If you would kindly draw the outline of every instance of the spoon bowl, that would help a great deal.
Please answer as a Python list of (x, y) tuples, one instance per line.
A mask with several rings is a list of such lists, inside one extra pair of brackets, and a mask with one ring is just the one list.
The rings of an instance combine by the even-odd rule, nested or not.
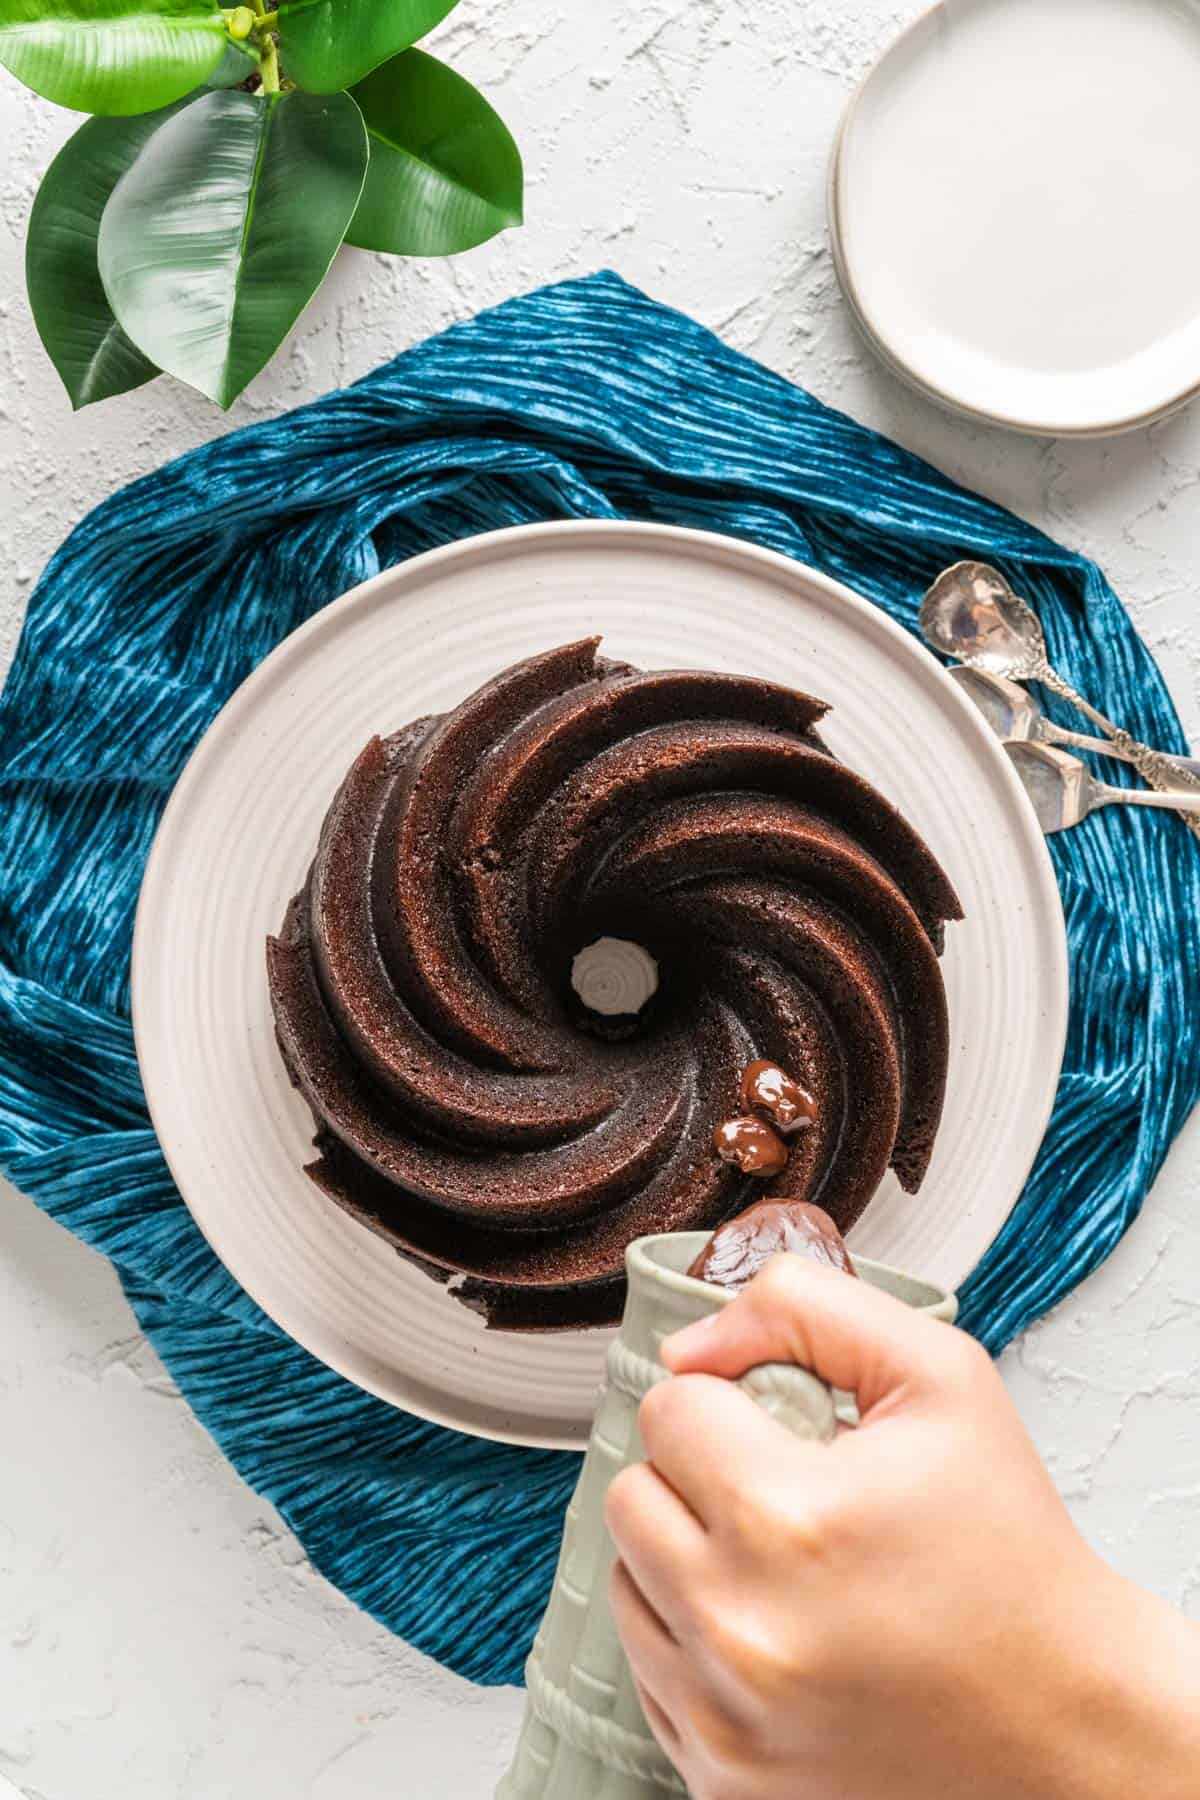
[(1046, 666), (1046, 646), (1042, 626), (1032, 608), (1015, 594), (1006, 579), (995, 569), (979, 562), (963, 561), (946, 570), (928, 590), (920, 611), (920, 626), (927, 641), (942, 654), (999, 676), (1021, 679), (1037, 676)]

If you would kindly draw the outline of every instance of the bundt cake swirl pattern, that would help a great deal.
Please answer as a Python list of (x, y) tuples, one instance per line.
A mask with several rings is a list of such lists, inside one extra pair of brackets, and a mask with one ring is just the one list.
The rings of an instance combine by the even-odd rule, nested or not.
[[(950, 883), (926, 847), (888, 802), (830, 754), (816, 733), (822, 702), (759, 680), (702, 672), (645, 672), (601, 658), (596, 639), (551, 650), (508, 669), (452, 710), (365, 746), (329, 810), (309, 877), (267, 950), (270, 990), (282, 1056), (317, 1123), (315, 1183), (498, 1327), (528, 1330), (612, 1322), (621, 1314), (624, 1246), (642, 1232), (713, 1227), (763, 1196), (818, 1201), (845, 1232), (859, 1216), (889, 1166), (915, 1192), (927, 1168), (941, 1111), (947, 1066), (947, 1012), (938, 959), (945, 922), (962, 916)], [(754, 1057), (774, 1058), (814, 1096), (816, 1123), (792, 1142), (787, 1168), (764, 1189), (711, 1151), (713, 1129), (735, 1106), (740, 1071)], [(602, 935), (635, 940), (657, 959), (660, 987), (635, 1020), (607, 1021), (585, 1010), (569, 984), (574, 955)]]

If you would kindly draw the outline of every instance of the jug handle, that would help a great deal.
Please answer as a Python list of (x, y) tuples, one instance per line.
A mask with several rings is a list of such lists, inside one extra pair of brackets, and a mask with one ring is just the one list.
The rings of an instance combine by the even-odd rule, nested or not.
[(830, 1441), (834, 1437), (837, 1423), (834, 1395), (831, 1389), (810, 1371), (790, 1364), (771, 1363), (759, 1365), (740, 1378), (737, 1385), (771, 1416), (799, 1438), (818, 1441)]
[[(757, 1404), (799, 1438), (822, 1441), (834, 1438), (839, 1416), (834, 1392), (813, 1373), (794, 1364), (772, 1363), (754, 1366), (735, 1383)], [(638, 1405), (651, 1388), (673, 1378), (660, 1362), (646, 1358), (618, 1337), (610, 1346), (607, 1357), (607, 1375), (611, 1386)]]

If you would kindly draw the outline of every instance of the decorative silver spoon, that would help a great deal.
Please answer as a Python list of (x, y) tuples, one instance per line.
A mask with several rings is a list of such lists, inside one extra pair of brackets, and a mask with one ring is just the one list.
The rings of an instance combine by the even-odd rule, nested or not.
[(1111, 787), (1095, 780), (1081, 759), (1043, 744), (1021, 741), (1005, 743), (1005, 749), (1033, 805), (1043, 832), (1050, 834), (1070, 828), (1101, 807), (1116, 804), (1172, 809), (1200, 817), (1200, 795), (1161, 794)]
[[(1200, 779), (1170, 763), (1163, 754), (1138, 741), (1081, 697), (1049, 664), (1043, 628), (1032, 606), (1017, 596), (1000, 572), (986, 564), (966, 561), (947, 569), (928, 590), (921, 608), (920, 623), (927, 642), (944, 656), (1019, 681), (1036, 680), (1070, 703), (1098, 726), (1154, 790), (1177, 795), (1184, 789), (1200, 794)], [(1189, 828), (1200, 838), (1200, 818), (1187, 817)], [(1181, 815), (1193, 809), (1180, 807)]]
[[(1035, 696), (1014, 682), (981, 668), (958, 664), (947, 671), (973, 702), (998, 737), (1010, 741), (1031, 741), (1082, 749), (1129, 763), (1129, 755), (1112, 742), (1071, 731), (1057, 725), (1047, 718)], [(1166, 761), (1186, 776), (1179, 787), (1191, 787), (1187, 777), (1200, 778), (1200, 760), (1178, 757), (1163, 753)]]

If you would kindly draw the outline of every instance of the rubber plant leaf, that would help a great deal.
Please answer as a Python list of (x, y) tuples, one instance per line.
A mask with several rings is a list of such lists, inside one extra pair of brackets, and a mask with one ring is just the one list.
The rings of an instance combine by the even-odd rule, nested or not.
[(523, 219), (523, 172), (519, 151), (505, 124), (472, 84), (438, 60), (418, 50), (409, 50), (380, 67), (353, 89), (370, 137), (371, 156), (364, 190), (346, 240), (361, 248), (413, 255), (445, 255), (471, 248)]
[(205, 87), (217, 89), (237, 86), (261, 68), (260, 59), (251, 41), (239, 42), (229, 39), (226, 43), (221, 60), (206, 78)]
[(457, 0), (285, 0), (278, 10), (280, 54), (285, 73), (307, 92), (334, 92), (351, 86), (383, 62), (411, 46), (444, 18)]
[(119, 323), (145, 356), (227, 408), (272, 356), (325, 276), (357, 205), (367, 165), (367, 137), (360, 112), (349, 95), (255, 94), (231, 90), (205, 94), (167, 123), (154, 138), (152, 154), (140, 156), (118, 182), (100, 221), (99, 267), (108, 300)]
[(106, 298), (98, 267), (97, 246), (101, 217), (114, 187), (155, 132), (188, 101), (181, 101), (171, 108), (130, 118), (94, 118), (82, 125), (64, 145), (45, 174), (31, 211), (26, 242), (26, 282), (31, 308), (40, 337), (76, 408), (142, 385), (159, 372), (119, 327)]
[(63, 106), (100, 115), (132, 115), (163, 108), (201, 86), (221, 62), (229, 40), (222, 10), (201, 0), (0, 0), (0, 62), (19, 80), (44, 97)]

